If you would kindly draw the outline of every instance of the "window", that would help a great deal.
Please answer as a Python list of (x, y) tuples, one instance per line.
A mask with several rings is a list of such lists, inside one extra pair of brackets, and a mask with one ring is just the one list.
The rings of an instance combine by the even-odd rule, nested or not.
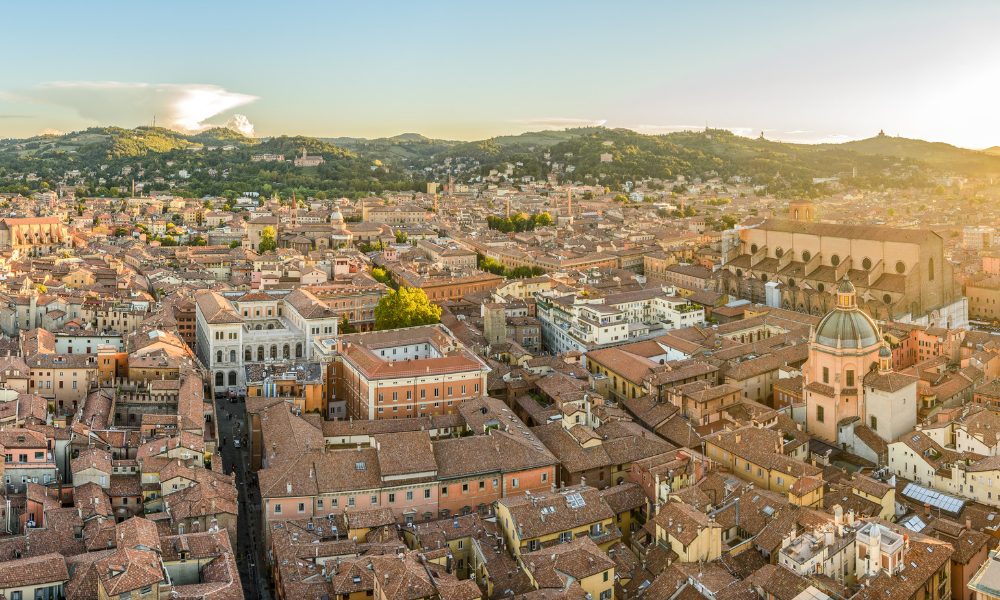
[(846, 387), (851, 388), (855, 387), (855, 374), (853, 370), (846, 370)]
[(462, 485), (462, 493), (468, 493), (469, 491), (469, 484), (467, 483), (463, 484)]
[(411, 491), (407, 491), (406, 494), (406, 500), (408, 501), (412, 501), (413, 499), (413, 492)]
[(823, 367), (823, 372), (822, 370), (823, 378), (823, 383), (825, 384), (829, 384), (829, 368), (827, 367)]
[(824, 422), (824, 407), (822, 406), (817, 406), (816, 415), (816, 420), (821, 423)]
[(424, 499), (430, 499), (431, 497), (431, 490), (429, 489), (424, 489), (423, 491), (423, 495)]
[(512, 478), (511, 483), (511, 487), (514, 488), (518, 488), (519, 486), (519, 479), (517, 478)]
[(928, 267), (928, 281), (933, 281), (935, 277), (934, 266), (934, 259), (930, 257)]
[(544, 483), (548, 481), (548, 473), (544, 472), (541, 475), (541, 482)]
[(440, 489), (440, 494), (443, 498), (448, 496), (448, 487), (443, 485)]
[(453, 389), (450, 385), (448, 388), (448, 396), (452, 396), (453, 394)]
[(840, 258), (838, 254), (833, 254), (831, 257), (831, 265), (836, 266), (838, 266), (840, 262)]
[(282, 508), (281, 504), (275, 504), (274, 507), (274, 513), (277, 514), (281, 514), (282, 512)]
[(370, 498), (370, 505), (375, 506), (379, 505), (379, 500), (378, 495), (371, 495)]
[(895, 264), (895, 269), (898, 274), (904, 274), (906, 270), (906, 266), (904, 262), (902, 261), (897, 261)]
[(317, 509), (319, 510), (323, 510), (324, 508), (324, 500), (322, 499), (318, 499), (317, 502)]
[(305, 504), (301, 502), (299, 503), (298, 504), (297, 509), (299, 513), (304, 513), (305, 511)]
[(40, 460), (44, 460), (44, 452), (42, 451), (37, 451), (34, 453), (34, 457), (36, 461)]
[(355, 505), (355, 499), (353, 496), (348, 498), (348, 506), (350, 507), (354, 507)]
[(388, 502), (391, 503), (395, 503), (395, 493), (389, 493), (388, 496)]
[(873, 415), (871, 416), (870, 417), (871, 429), (877, 431), (877, 417)]

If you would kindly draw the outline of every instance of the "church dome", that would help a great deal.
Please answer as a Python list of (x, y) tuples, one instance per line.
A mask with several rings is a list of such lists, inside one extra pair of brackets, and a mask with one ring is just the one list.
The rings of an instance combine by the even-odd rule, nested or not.
[(339, 209), (340, 208), (335, 208), (330, 217), (330, 222), (342, 222), (344, 219), (342, 214)]
[(837, 291), (837, 306), (823, 318), (817, 326), (815, 332), (815, 342), (821, 345), (834, 348), (866, 348), (881, 343), (881, 336), (875, 321), (856, 306), (856, 292), (854, 287), (845, 277)]
[(883, 344), (883, 345), (879, 352), (879, 358), (892, 358), (892, 354), (890, 349), (888, 345)]
[(858, 348), (866, 348), (879, 343), (881, 339), (877, 326), (871, 318), (859, 309), (847, 310), (838, 307), (826, 315), (817, 326), (815, 339), (816, 343), (829, 347)]

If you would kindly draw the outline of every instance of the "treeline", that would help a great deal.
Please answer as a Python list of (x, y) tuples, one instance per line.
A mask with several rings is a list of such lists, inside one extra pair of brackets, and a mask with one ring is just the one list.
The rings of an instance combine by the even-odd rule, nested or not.
[(547, 212), (529, 216), (519, 212), (510, 217), (504, 218), (493, 216), (488, 216), (487, 221), (489, 229), (501, 231), (505, 233), (531, 231), (540, 226), (547, 226), (552, 224), (552, 216)]

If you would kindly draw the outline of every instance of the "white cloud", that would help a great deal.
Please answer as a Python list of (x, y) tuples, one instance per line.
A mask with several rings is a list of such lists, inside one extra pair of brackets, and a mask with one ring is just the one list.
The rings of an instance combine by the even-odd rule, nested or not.
[(604, 120), (596, 120), (565, 118), (542, 118), (539, 119), (515, 120), (511, 122), (526, 125), (533, 127), (540, 127), (546, 129), (560, 129), (584, 127), (597, 127), (602, 126), (608, 121)]
[(225, 127), (238, 132), (248, 137), (255, 137), (254, 132), (254, 125), (249, 121), (247, 117), (241, 114), (235, 114), (223, 125)]
[[(4, 92), (0, 96), (11, 102), (59, 106), (74, 109), (81, 117), (95, 121), (100, 125), (117, 125), (129, 127), (150, 122), (155, 116), (157, 125), (185, 132), (196, 132), (212, 126), (207, 120), (255, 101), (259, 97), (229, 91), (219, 86), (202, 84), (160, 84), (105, 81), (99, 82), (77, 81), (73, 82), (50, 82), (20, 90)], [(236, 123), (243, 128), (252, 127), (246, 117)]]
[(63, 135), (64, 132), (51, 128), (46, 128), (42, 130), (36, 135)]

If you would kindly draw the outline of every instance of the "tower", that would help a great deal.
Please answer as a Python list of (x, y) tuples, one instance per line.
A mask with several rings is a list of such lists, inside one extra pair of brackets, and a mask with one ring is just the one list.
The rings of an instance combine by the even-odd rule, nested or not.
[(567, 210), (569, 220), (569, 224), (573, 222), (572, 203), (572, 190), (571, 188), (567, 190), (568, 205)]
[(509, 220), (510, 216), (510, 198), (509, 196), (506, 200), (506, 216)]
[(503, 304), (495, 303), (487, 303), (482, 305), (482, 311), (484, 320), (483, 331), (484, 336), (488, 345), (495, 346), (505, 343), (506, 339), (506, 322), (505, 309)]
[(789, 203), (789, 218), (794, 221), (812, 222), (814, 219), (815, 204), (808, 198), (797, 198)]

